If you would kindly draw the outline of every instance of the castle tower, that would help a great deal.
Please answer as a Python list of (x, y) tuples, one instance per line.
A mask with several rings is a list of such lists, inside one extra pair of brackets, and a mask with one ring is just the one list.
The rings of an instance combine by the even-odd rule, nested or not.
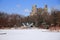
[(48, 12), (48, 8), (46, 4), (44, 7), (44, 11), (47, 12)]
[(31, 15), (31, 16), (36, 14), (37, 12), (37, 5), (33, 5), (32, 7), (32, 11), (30, 15)]

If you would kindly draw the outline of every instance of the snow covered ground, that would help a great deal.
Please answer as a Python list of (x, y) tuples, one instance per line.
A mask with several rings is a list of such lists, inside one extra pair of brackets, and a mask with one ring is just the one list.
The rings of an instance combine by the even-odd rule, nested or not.
[(0, 30), (0, 40), (60, 40), (60, 32), (49, 32), (48, 30), (42, 29), (22, 29), (24, 30), (20, 29), (22, 30), (18, 29), (8, 29), (6, 30), (5, 28), (4, 30)]

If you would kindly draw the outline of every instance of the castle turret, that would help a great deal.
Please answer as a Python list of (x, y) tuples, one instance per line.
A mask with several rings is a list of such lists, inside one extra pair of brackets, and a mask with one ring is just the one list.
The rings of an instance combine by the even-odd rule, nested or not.
[(44, 7), (44, 11), (47, 12), (48, 12), (48, 8), (46, 4)]
[(32, 7), (32, 11), (30, 15), (31, 15), (31, 16), (36, 14), (37, 12), (37, 5), (33, 5)]

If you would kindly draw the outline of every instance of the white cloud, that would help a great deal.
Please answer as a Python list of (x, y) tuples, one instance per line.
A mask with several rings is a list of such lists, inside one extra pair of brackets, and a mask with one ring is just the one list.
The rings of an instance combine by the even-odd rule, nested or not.
[(25, 11), (24, 12), (25, 16), (31, 15), (30, 14), (31, 10), (27, 8), (23, 10)]
[(16, 7), (20, 8), (22, 6), (19, 4), (17, 4)]
[(27, 13), (28, 11), (28, 13), (32, 11), (28, 9), (24, 9), (24, 12)]
[(60, 10), (60, 5), (56, 5), (54, 6), (52, 7), (59, 10)]
[(48, 8), (48, 12), (50, 13), (51, 12), (51, 8)]

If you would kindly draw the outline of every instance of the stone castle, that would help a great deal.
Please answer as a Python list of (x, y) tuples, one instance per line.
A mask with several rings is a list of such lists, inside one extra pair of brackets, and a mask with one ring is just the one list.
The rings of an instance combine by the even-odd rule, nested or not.
[(48, 8), (46, 4), (44, 7), (45, 8), (37, 8), (37, 5), (33, 5), (32, 8), (32, 13), (31, 11), (30, 16), (37, 15), (37, 13), (39, 13), (48, 12)]

